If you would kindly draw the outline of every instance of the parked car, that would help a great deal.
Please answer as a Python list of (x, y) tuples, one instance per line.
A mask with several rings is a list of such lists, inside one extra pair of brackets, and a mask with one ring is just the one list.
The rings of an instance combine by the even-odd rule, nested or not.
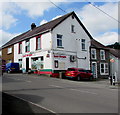
[(71, 78), (79, 81), (82, 79), (87, 79), (92, 80), (93, 79), (93, 75), (91, 71), (90, 70), (86, 70), (81, 68), (68, 68), (65, 74), (65, 75), (67, 78)]
[(19, 67), (19, 63), (7, 63), (6, 65), (6, 69), (7, 73), (15, 72), (19, 72), (20, 71)]

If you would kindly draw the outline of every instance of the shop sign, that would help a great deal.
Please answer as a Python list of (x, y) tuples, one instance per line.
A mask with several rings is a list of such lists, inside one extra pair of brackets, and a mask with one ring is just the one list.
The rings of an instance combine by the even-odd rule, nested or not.
[(25, 57), (32, 56), (31, 52), (30, 54), (26, 54), (22, 56)]
[(54, 55), (55, 58), (66, 58), (66, 56), (63, 56), (59, 55), (61, 56), (57, 55)]

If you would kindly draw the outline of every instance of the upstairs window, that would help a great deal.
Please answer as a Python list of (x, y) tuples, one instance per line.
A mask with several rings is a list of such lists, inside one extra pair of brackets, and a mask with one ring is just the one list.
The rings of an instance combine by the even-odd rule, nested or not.
[(100, 50), (100, 56), (101, 60), (105, 60), (105, 51), (104, 50)]
[(75, 26), (73, 25), (71, 25), (71, 32), (74, 33), (75, 33)]
[(39, 37), (37, 38), (36, 39), (36, 50), (40, 50), (41, 48), (41, 38)]
[(18, 53), (21, 54), (22, 52), (22, 42), (19, 43), (19, 48)]
[(9, 47), (7, 53), (8, 54), (12, 53), (12, 47)]
[(25, 44), (25, 51), (28, 52), (30, 51), (30, 40), (27, 40)]
[(85, 44), (86, 40), (85, 42), (85, 39), (81, 39), (81, 46), (83, 51), (86, 49)]
[(62, 47), (62, 35), (58, 34), (57, 35), (57, 47)]
[(91, 49), (91, 59), (96, 59), (96, 49)]

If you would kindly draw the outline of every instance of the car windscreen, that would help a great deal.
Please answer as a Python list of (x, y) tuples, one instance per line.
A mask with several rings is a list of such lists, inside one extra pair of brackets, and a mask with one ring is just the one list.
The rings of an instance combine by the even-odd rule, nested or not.
[(68, 71), (74, 71), (76, 70), (72, 68), (68, 68)]

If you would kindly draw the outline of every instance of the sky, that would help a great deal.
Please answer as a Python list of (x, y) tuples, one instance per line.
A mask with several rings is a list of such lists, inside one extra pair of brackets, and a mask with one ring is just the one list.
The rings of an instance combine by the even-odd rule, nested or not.
[[(30, 30), (31, 23), (35, 23), (38, 27), (39, 26), (54, 19), (58, 17), (66, 14), (70, 12), (74, 11), (82, 22), (89, 32), (93, 37), (95, 39), (104, 45), (114, 44), (112, 43), (118, 42), (118, 4), (117, 0), (104, 0), (104, 2), (101, 0), (102, 1), (96, 0), (98, 1), (93, 0), (89, 1), (93, 4), (91, 5), (87, 2), (86, 1), (88, 0), (73, 0), (75, 1), (69, 0), (44, 0), (44, 2), (39, 0), (12, 0), (5, 0), (0, 2), (0, 36), (0, 47), (11, 39), (20, 34), (29, 30)], [(93, 5), (94, 5), (100, 9), (103, 11), (98, 10), (97, 8), (93, 7)], [(58, 7), (54, 6), (57, 5)], [(105, 13), (101, 12), (104, 11)], [(108, 15), (104, 14), (107, 13)], [(111, 17), (107, 16), (110, 15)], [(53, 3), (50, 2), (52, 1)]]

